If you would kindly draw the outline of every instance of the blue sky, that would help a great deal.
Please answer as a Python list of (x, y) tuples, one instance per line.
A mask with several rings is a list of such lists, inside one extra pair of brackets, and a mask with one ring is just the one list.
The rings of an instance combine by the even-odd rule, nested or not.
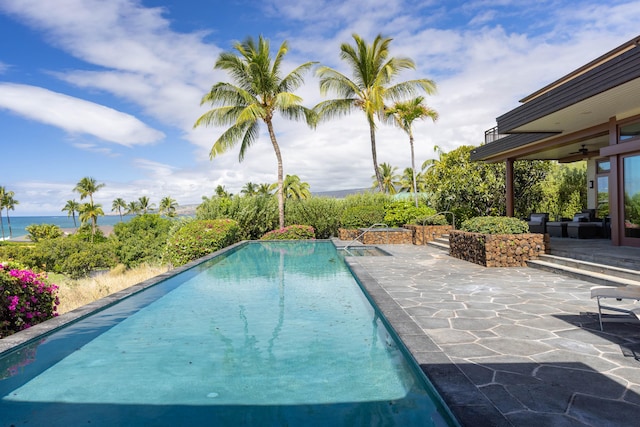
[[(271, 183), (276, 181), (276, 159), (265, 131), (240, 164), (235, 150), (210, 161), (209, 150), (223, 129), (207, 128), (193, 130), (193, 123), (207, 108), (199, 106), (200, 98), (214, 83), (230, 79), (212, 66), (220, 52), (231, 50), (233, 42), (261, 34), (270, 40), (274, 50), (286, 39), (290, 47), (284, 68), (286, 72), (305, 61), (316, 61), (348, 73), (338, 56), (340, 43), (351, 42), (353, 32), (371, 41), (378, 33), (392, 38), (391, 55), (412, 57), (418, 69), (401, 75), (402, 79), (425, 77), (436, 80), (439, 92), (426, 101), (441, 114), (438, 123), (422, 122), (415, 127), (417, 165), (434, 156), (434, 144), (447, 151), (464, 144), (480, 145), (485, 130), (495, 126), (495, 117), (517, 106), (521, 98), (635, 36), (640, 20), (640, 1), (542, 0), (537, 1), (481, 0), (474, 1), (346, 0), (225, 0), (0, 0), (0, 184), (15, 192), (19, 204), (12, 215), (57, 215), (68, 199), (80, 199), (72, 190), (81, 177), (90, 176), (107, 185), (94, 196), (107, 213), (116, 197), (131, 201), (146, 195), (156, 204), (167, 195), (182, 205), (201, 202), (202, 196), (211, 196), (219, 183), (236, 194), (246, 182)], [(373, 172), (367, 126), (364, 116), (355, 113), (345, 119), (320, 125), (316, 130), (277, 118), (274, 125), (283, 155), (285, 173), (298, 175), (315, 192), (371, 186)], [(378, 131), (378, 160), (398, 167), (400, 172), (411, 163), (407, 135), (383, 124)], [(311, 72), (298, 92), (310, 108), (321, 100), (317, 79)]]

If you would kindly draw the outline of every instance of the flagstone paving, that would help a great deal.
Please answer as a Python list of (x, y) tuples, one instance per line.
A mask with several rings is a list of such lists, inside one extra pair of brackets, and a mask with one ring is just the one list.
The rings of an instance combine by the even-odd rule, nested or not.
[[(380, 245), (394, 256), (384, 257), (350, 257), (346, 260), (463, 426), (636, 426), (640, 415), (640, 324), (605, 323), (604, 332), (599, 331), (596, 302), (590, 299), (591, 283), (529, 268), (487, 268), (450, 257), (440, 250), (424, 246), (400, 245)], [(629, 300), (618, 304), (630, 306)]]

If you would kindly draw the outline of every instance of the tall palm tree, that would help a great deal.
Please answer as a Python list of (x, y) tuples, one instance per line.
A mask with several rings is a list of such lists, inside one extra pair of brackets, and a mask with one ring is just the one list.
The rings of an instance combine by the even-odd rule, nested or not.
[(341, 58), (350, 65), (353, 79), (327, 66), (318, 67), (317, 74), (320, 78), (320, 90), (323, 95), (329, 92), (335, 92), (339, 98), (324, 101), (313, 107), (320, 120), (343, 116), (353, 111), (360, 110), (364, 112), (369, 126), (373, 164), (379, 190), (383, 192), (384, 183), (378, 167), (375, 134), (375, 117), (381, 118), (387, 101), (398, 101), (403, 98), (415, 95), (418, 90), (423, 90), (428, 94), (434, 93), (437, 85), (430, 79), (417, 79), (391, 84), (402, 70), (415, 68), (415, 63), (409, 58), (389, 58), (389, 45), (392, 40), (378, 35), (371, 45), (354, 33), (355, 47), (345, 42), (341, 46)]
[(132, 201), (127, 204), (125, 214), (129, 215), (136, 215), (140, 213), (141, 209), (138, 202), (134, 201)]
[(137, 204), (140, 210), (143, 214), (147, 214), (149, 210), (151, 210), (155, 208), (155, 204), (151, 203), (149, 197), (145, 196), (141, 196), (140, 198), (139, 196), (138, 202)]
[(225, 189), (224, 185), (218, 185), (215, 190), (216, 197), (225, 198), (231, 197), (231, 194)]
[(396, 172), (398, 167), (392, 166), (388, 163), (383, 163), (379, 165), (379, 169), (378, 174), (372, 176), (373, 182), (373, 188), (376, 188), (378, 185), (377, 177), (380, 176), (382, 177), (383, 187), (383, 192), (389, 194), (396, 194), (398, 188), (401, 184), (399, 180), (399, 177)]
[(82, 200), (88, 196), (92, 205), (93, 203), (93, 194), (106, 185), (104, 183), (98, 184), (94, 178), (90, 177), (84, 177), (75, 185), (77, 186), (73, 189), (80, 194), (80, 199)]
[(4, 207), (4, 197), (6, 192), (6, 188), (4, 186), (0, 186), (0, 226), (2, 234), (2, 240), (4, 240), (5, 239), (4, 226), (2, 219), (2, 211)]
[(65, 211), (68, 213), (68, 217), (71, 216), (73, 217), (74, 227), (77, 228), (76, 216), (75, 214), (79, 211), (80, 205), (80, 204), (73, 199), (74, 200), (68, 200), (62, 210), (64, 213)]
[(413, 125), (413, 121), (430, 118), (435, 122), (438, 118), (438, 113), (432, 109), (423, 104), (424, 97), (419, 96), (408, 101), (397, 102), (390, 108), (385, 111), (385, 117), (391, 119), (395, 125), (402, 129), (409, 136), (409, 140), (411, 151), (411, 167), (413, 174), (412, 180), (415, 206), (418, 207), (417, 181), (415, 173), (415, 163), (414, 144)]
[[(297, 175), (286, 175), (283, 185), (283, 189), (286, 199), (297, 200), (302, 200), (307, 199), (311, 197), (310, 187), (309, 183), (301, 181)], [(271, 189), (275, 189), (278, 183), (272, 184)]]
[(115, 198), (112, 203), (112, 207), (111, 211), (117, 211), (120, 217), (120, 221), (124, 220), (123, 219), (123, 215), (122, 212), (123, 208), (126, 212), (127, 206), (127, 202), (122, 198)]
[(86, 223), (90, 221), (92, 225), (92, 229), (91, 242), (93, 242), (97, 227), (97, 220), (98, 216), (103, 216), (104, 212), (100, 204), (96, 204), (89, 202), (81, 205), (79, 211), (80, 215), (79, 216), (82, 223)]
[(167, 196), (162, 198), (159, 205), (159, 214), (161, 215), (164, 213), (168, 217), (174, 217), (176, 214), (176, 210), (178, 205), (176, 201), (172, 197)]
[(10, 219), (9, 210), (14, 210), (16, 205), (20, 203), (14, 199), (15, 193), (12, 191), (5, 191), (2, 200), (2, 205), (6, 210), (6, 212), (8, 223), (10, 238), (12, 238), (12, 231)]
[(235, 83), (220, 82), (213, 85), (212, 89), (202, 99), (201, 105), (206, 103), (215, 106), (196, 120), (195, 126), (230, 126), (215, 142), (210, 153), (211, 158), (224, 153), (240, 142), (239, 161), (243, 160), (248, 148), (255, 143), (259, 135), (259, 120), (265, 123), (277, 160), (279, 224), (280, 228), (284, 227), (283, 167), (281, 153), (273, 125), (274, 114), (279, 113), (286, 118), (297, 120), (303, 118), (312, 126), (314, 122), (312, 111), (301, 105), (302, 99), (293, 93), (303, 82), (303, 74), (313, 66), (314, 62), (307, 62), (295, 68), (287, 76), (281, 77), (281, 68), (282, 62), (289, 48), (287, 42), (283, 42), (272, 61), (270, 50), (269, 41), (260, 36), (257, 42), (250, 37), (233, 45), (238, 54), (231, 52), (223, 52), (216, 61), (215, 68), (228, 71)]

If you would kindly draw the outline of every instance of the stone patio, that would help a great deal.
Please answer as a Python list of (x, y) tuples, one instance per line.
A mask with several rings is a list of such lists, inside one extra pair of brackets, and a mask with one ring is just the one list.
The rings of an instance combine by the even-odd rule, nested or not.
[[(444, 252), (430, 247), (407, 245), (378, 245), (395, 256), (387, 257), (349, 257), (348, 263), (463, 426), (634, 426), (640, 414), (640, 325), (605, 322), (604, 333), (598, 329), (596, 302), (590, 299), (590, 283), (526, 267), (508, 268), (487, 268), (450, 257)], [(629, 305), (629, 300), (618, 304)]]

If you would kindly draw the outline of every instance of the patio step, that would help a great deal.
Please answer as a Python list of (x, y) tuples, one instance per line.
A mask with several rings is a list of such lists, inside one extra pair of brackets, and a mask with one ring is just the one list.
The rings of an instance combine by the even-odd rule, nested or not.
[(450, 249), (449, 242), (449, 236), (447, 235), (443, 235), (443, 236), (435, 239), (431, 241), (427, 242), (427, 246), (429, 246), (440, 250), (445, 251), (448, 253)]
[(576, 259), (544, 254), (537, 259), (528, 261), (527, 264), (530, 267), (556, 273), (583, 280), (600, 285), (611, 286), (626, 286), (633, 285), (640, 286), (640, 272), (638, 271)]

